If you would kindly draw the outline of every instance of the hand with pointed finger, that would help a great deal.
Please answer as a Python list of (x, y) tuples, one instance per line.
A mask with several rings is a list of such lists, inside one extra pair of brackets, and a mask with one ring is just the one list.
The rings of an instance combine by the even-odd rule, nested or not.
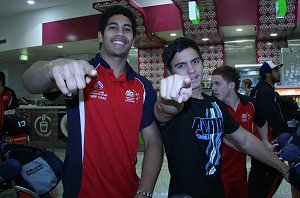
[(70, 96), (73, 94), (78, 93), (76, 92), (80, 89), (84, 89), (86, 86), (86, 84), (90, 83), (92, 79), (93, 78), (97, 76), (97, 70), (95, 70), (93, 66), (88, 63), (88, 62), (83, 60), (61, 59), (56, 59), (56, 60), (49, 62), (48, 65), (50, 78), (55, 81), (58, 88), (63, 94)]
[(179, 103), (186, 102), (192, 95), (192, 91), (191, 80), (189, 77), (176, 74), (171, 76), (170, 76), (162, 80), (160, 84), (160, 97), (166, 100), (173, 100)]

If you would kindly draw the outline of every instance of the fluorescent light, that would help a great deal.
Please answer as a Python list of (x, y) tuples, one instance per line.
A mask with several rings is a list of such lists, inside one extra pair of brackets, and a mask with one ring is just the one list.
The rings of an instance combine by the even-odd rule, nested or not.
[(252, 41), (251, 39), (247, 40), (246, 39), (244, 40), (234, 40), (228, 41), (224, 41), (224, 43), (238, 43), (249, 42), (253, 42), (256, 40), (253, 39)]
[(63, 46), (61, 45), (56, 46), (59, 48), (63, 48)]
[(170, 33), (170, 36), (175, 37), (173, 36), (177, 36), (177, 34), (175, 33)]
[(35, 3), (33, 0), (28, 0), (27, 3), (31, 5)]
[(210, 39), (208, 38), (202, 38), (202, 41), (208, 41)]
[(277, 33), (272, 33), (269, 35), (273, 37), (277, 36)]
[(236, 31), (240, 32), (244, 30), (242, 28), (238, 28), (237, 27)]
[(259, 67), (263, 64), (237, 64), (236, 63), (235, 68), (242, 68), (255, 67)]

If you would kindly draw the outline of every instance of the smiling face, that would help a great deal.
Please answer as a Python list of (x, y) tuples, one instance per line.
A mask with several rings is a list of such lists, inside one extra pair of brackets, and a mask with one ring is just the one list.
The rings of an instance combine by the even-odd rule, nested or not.
[(99, 42), (103, 43), (102, 44), (101, 49), (101, 54), (103, 57), (108, 56), (119, 57), (123, 58), (127, 56), (132, 45), (134, 41), (132, 26), (131, 22), (130, 21), (126, 16), (119, 14), (116, 15), (113, 15), (109, 20), (106, 26), (104, 31), (104, 35), (103, 36), (101, 32), (98, 32)]
[(191, 80), (192, 84), (192, 89), (195, 90), (200, 89), (201, 91), (201, 82), (203, 74), (203, 65), (201, 60), (198, 54), (193, 48), (190, 47), (185, 49), (180, 52), (177, 52), (174, 56), (171, 62), (172, 70), (174, 74), (184, 75), (188, 76)]

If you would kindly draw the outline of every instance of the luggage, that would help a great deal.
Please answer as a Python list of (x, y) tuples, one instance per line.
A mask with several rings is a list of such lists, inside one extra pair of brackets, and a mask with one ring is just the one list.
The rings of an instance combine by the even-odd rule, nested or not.
[(34, 191), (37, 195), (44, 195), (50, 193), (57, 185), (60, 181), (62, 177), (63, 162), (52, 152), (45, 149), (24, 145), (2, 143), (1, 148), (2, 160), (9, 159), (15, 159), (19, 160), (22, 165), (22, 170), (20, 176), (16, 180), (16, 184)]

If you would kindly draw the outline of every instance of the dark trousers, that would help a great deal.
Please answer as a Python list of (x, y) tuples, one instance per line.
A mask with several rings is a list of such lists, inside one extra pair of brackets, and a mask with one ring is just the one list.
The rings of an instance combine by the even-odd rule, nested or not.
[(249, 192), (249, 198), (270, 198), (274, 195), (280, 184), (283, 178), (282, 174), (280, 172), (273, 168), (260, 162), (253, 158), (251, 158), (251, 168), (249, 174), (248, 182)]

